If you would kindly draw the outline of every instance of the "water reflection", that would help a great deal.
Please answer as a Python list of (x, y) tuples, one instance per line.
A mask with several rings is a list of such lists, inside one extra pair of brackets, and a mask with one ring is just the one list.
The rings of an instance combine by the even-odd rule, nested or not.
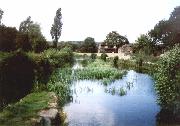
[[(99, 126), (156, 126), (156, 115), (160, 110), (159, 106), (156, 103), (156, 98), (153, 87), (153, 80), (148, 75), (144, 74), (140, 74), (133, 71), (129, 71), (127, 75), (123, 79), (115, 81), (111, 85), (105, 86), (98, 81), (85, 80), (75, 81), (71, 87), (72, 93), (72, 97), (71, 102), (67, 104), (64, 108), (64, 110), (67, 114), (67, 119), (70, 126), (80, 126), (84, 125)], [(126, 90), (126, 95), (119, 95), (120, 89)], [(114, 92), (110, 92), (110, 90), (113, 91)]]

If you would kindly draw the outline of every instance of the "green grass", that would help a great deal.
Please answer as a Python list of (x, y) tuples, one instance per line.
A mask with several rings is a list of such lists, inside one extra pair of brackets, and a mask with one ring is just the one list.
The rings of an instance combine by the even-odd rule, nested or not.
[(18, 102), (12, 105), (7, 106), (0, 114), (0, 126), (32, 126), (33, 124), (33, 120), (32, 122), (31, 118), (36, 118), (39, 111), (48, 107), (48, 102), (52, 99), (48, 92), (41, 92), (39, 93), (32, 93), (28, 95), (24, 98), (22, 99)]
[(123, 77), (123, 75), (127, 72), (120, 70), (119, 70), (113, 67), (111, 63), (109, 62), (105, 62), (99, 59), (94, 60), (96, 61), (90, 63), (83, 69), (79, 69), (75, 70), (75, 78), (79, 80), (83, 80), (86, 79), (91, 80), (89, 79), (97, 80), (101, 80), (105, 85), (109, 84), (113, 81), (117, 79), (119, 79)]

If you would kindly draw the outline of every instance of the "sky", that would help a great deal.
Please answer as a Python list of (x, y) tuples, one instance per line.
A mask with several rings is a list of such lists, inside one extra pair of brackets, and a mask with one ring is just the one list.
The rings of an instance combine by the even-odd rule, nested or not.
[(112, 31), (117, 31), (121, 35), (126, 35), (130, 42), (133, 43), (141, 34), (145, 34), (157, 24), (160, 20), (164, 19), (168, 19), (170, 14), (176, 6), (180, 6), (180, 0), (0, 0), (0, 7), (4, 12), (2, 23), (8, 26), (17, 27), (15, 28), (19, 29), (19, 24), (29, 16), (31, 16), (32, 21), (39, 23), (42, 29), (42, 32), (46, 39), (50, 41), (52, 40), (51, 38), (50, 31), (57, 8), (62, 8), (62, 20), (63, 24), (61, 37), (60, 37), (59, 41), (83, 41), (87, 37), (94, 37), (96, 42), (101, 42), (105, 40), (107, 34)]

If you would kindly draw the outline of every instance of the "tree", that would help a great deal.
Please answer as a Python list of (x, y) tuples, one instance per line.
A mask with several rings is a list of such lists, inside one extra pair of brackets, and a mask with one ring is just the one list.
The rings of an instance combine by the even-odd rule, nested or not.
[(164, 45), (162, 46), (166, 47), (170, 44), (169, 41), (170, 43), (171, 31), (170, 24), (168, 20), (163, 20), (159, 21), (155, 26), (153, 30), (152, 28), (152, 30), (148, 32), (149, 37), (150, 36), (152, 43), (153, 43), (157, 46), (160, 45)]
[(116, 45), (118, 47), (123, 46), (121, 45), (128, 44), (129, 43), (128, 39), (124, 36), (121, 35), (115, 31), (110, 32), (106, 37), (106, 40), (104, 42), (108, 44), (106, 45), (112, 46)]
[(81, 48), (83, 52), (93, 53), (97, 52), (97, 48), (94, 38), (90, 37), (87, 37), (84, 41), (84, 43), (83, 43)]
[(142, 34), (143, 35), (139, 35), (141, 36), (137, 38), (139, 39), (137, 39), (135, 44), (134, 45), (134, 51), (136, 52), (143, 51), (144, 53), (149, 55), (153, 53), (154, 51), (155, 44), (154, 46), (154, 44), (150, 39), (148, 35)]
[(1, 26), (1, 22), (3, 14), (4, 13), (2, 9), (0, 9), (0, 24)]
[(16, 37), (16, 49), (21, 49), (19, 50), (26, 51), (27, 52), (32, 50), (32, 46), (30, 41), (29, 38), (28, 34), (20, 32), (19, 32)]
[(54, 23), (52, 25), (50, 32), (51, 35), (53, 40), (54, 47), (57, 48), (58, 39), (59, 39), (61, 35), (62, 25), (63, 25), (61, 19), (62, 19), (61, 8), (59, 8), (56, 12), (56, 16), (54, 18)]
[(24, 33), (28, 33), (27, 34), (30, 32), (30, 28), (33, 23), (33, 21), (31, 21), (31, 17), (29, 17), (31, 16), (27, 17), (27, 19), (21, 22), (19, 27), (19, 31)]
[(41, 31), (41, 28), (39, 24), (38, 23), (34, 23), (31, 19), (30, 15), (25, 21), (21, 22), (19, 29), (20, 32), (24, 34), (27, 34), (29, 38), (30, 44), (31, 42), (32, 49), (36, 52), (40, 52), (44, 50), (45, 48), (46, 50), (47, 44), (46, 40)]
[(17, 48), (15, 48), (16, 46), (15, 44), (16, 36), (18, 32), (16, 29), (16, 28), (11, 27), (7, 27), (2, 25), (1, 27), (0, 25), (0, 51), (4, 51), (8, 52), (13, 51)]
[(160, 46), (161, 44), (161, 48), (165, 49), (168, 50), (166, 49), (171, 49), (174, 45), (180, 43), (180, 6), (179, 6), (174, 9), (174, 10), (171, 14), (169, 19), (167, 20), (163, 20), (159, 21), (151, 31), (150, 30), (148, 34), (151, 38), (152, 42), (156, 44), (156, 46)]

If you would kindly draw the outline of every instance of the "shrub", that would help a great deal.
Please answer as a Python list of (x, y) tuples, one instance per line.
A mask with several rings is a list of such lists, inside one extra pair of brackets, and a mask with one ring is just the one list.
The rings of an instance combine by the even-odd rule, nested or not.
[(31, 91), (35, 77), (34, 69), (34, 65), (31, 59), (25, 54), (21, 52), (16, 52), (16, 53), (7, 57), (0, 62), (0, 70), (1, 68), (0, 75), (0, 95), (1, 103), (4, 104), (8, 103), (9, 102), (15, 101), (20, 98), (24, 97), (26, 95)]
[(156, 83), (155, 85), (158, 96), (158, 101), (161, 106), (166, 109), (176, 110), (180, 110), (180, 47), (176, 46), (173, 50), (170, 51), (162, 57), (158, 63), (157, 72), (155, 75)]
[(91, 59), (94, 60), (96, 59), (97, 55), (98, 54), (92, 53), (91, 55)]
[(70, 66), (72, 65), (74, 61), (73, 57), (73, 53), (71, 49), (69, 48), (64, 48), (59, 51), (60, 50), (50, 48), (50, 49), (47, 50), (42, 53), (42, 56), (47, 59), (48, 59), (53, 68), (63, 67)]
[(102, 53), (101, 55), (101, 59), (105, 61), (106, 61), (106, 57), (108, 57), (108, 55), (106, 53)]
[(113, 63), (114, 67), (118, 68), (116, 67), (118, 67), (118, 63), (119, 57), (117, 56), (115, 56), (113, 60)]

